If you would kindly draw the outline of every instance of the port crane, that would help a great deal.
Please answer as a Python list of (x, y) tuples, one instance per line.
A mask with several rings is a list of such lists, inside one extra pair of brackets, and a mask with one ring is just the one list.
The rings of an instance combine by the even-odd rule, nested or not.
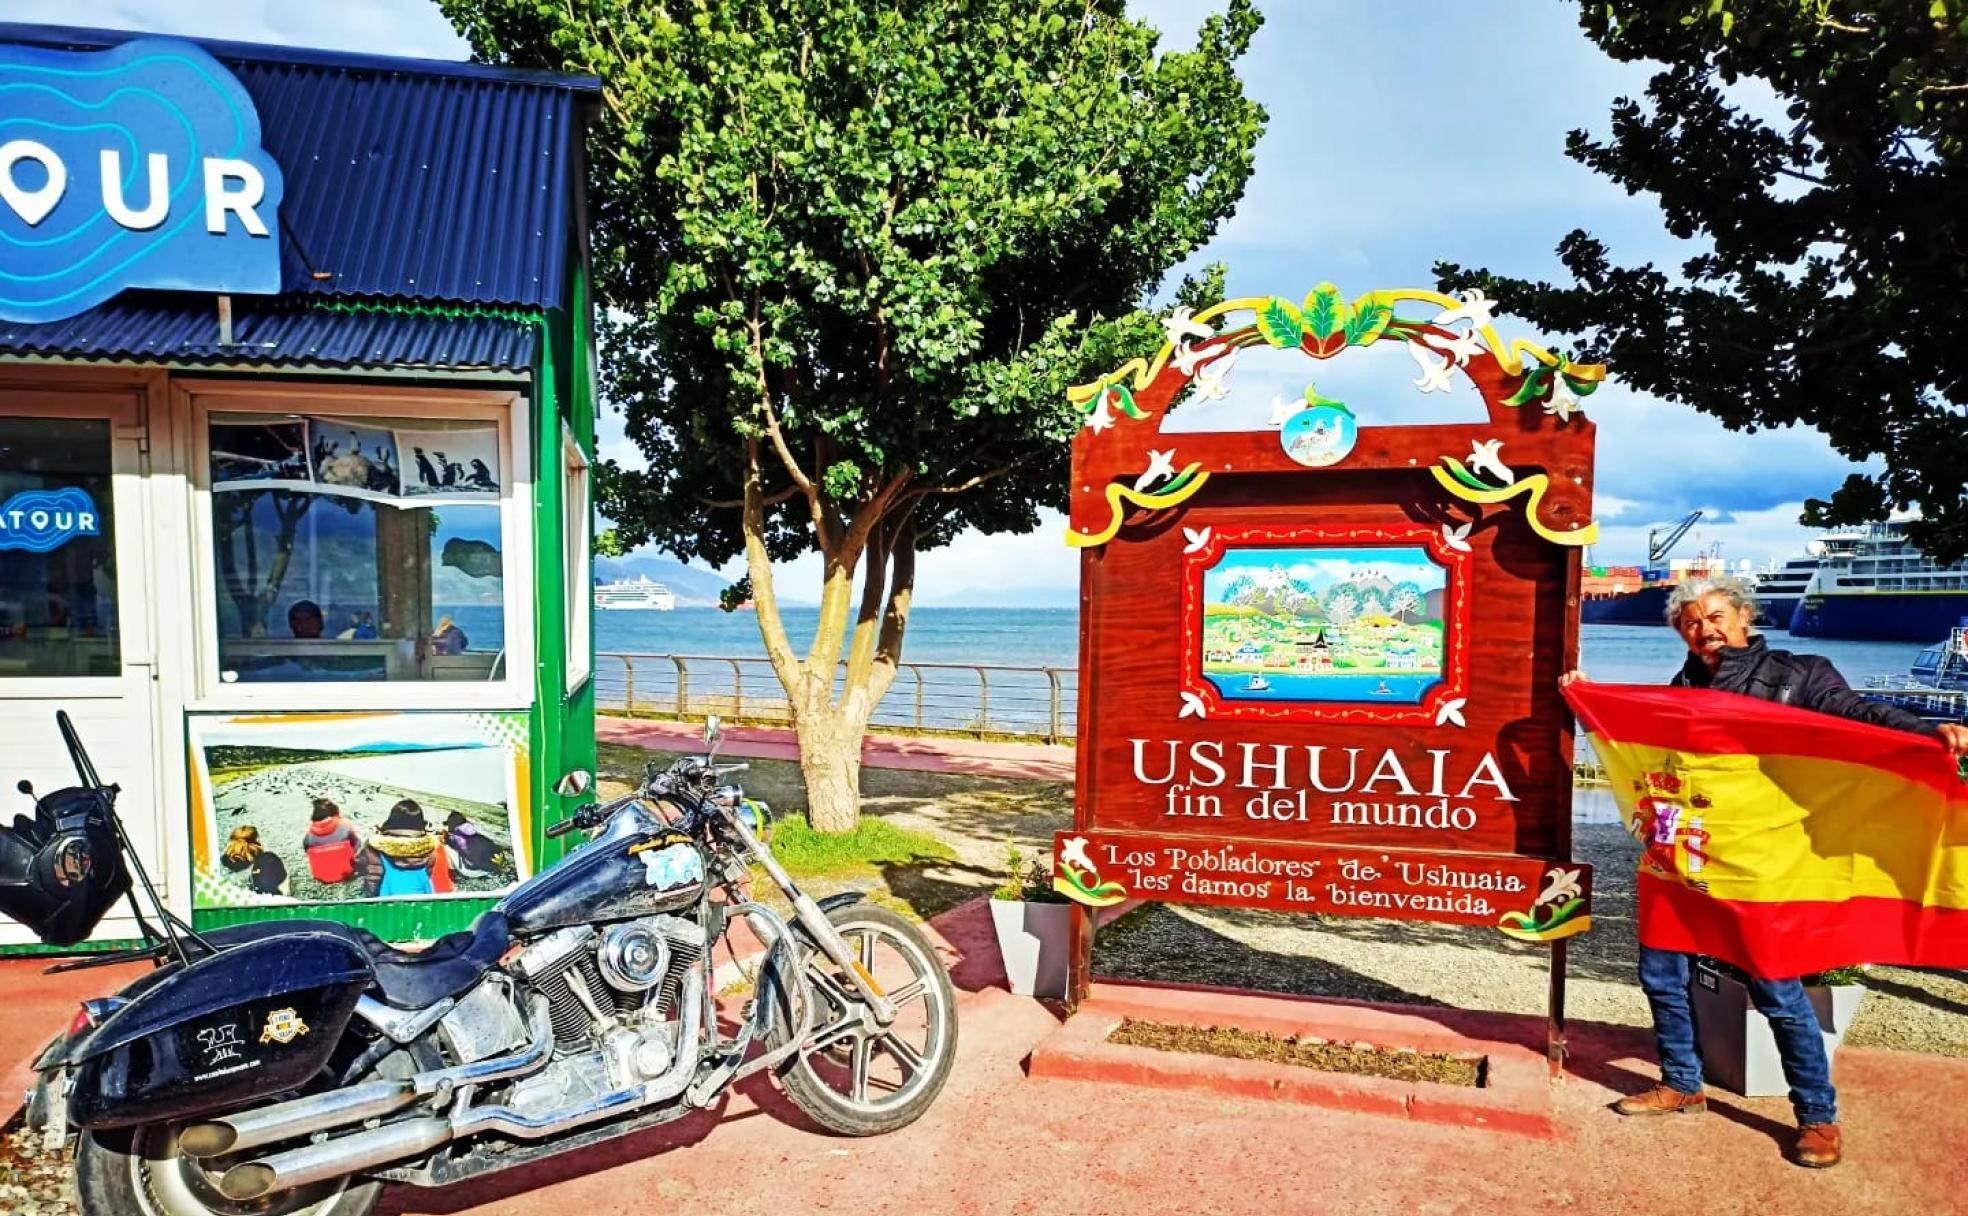
[(1650, 529), (1648, 545), (1648, 569), (1655, 568), (1696, 523), (1702, 518), (1705, 512), (1699, 508), (1690, 512), (1669, 530), (1665, 539), (1660, 539), (1661, 528)]

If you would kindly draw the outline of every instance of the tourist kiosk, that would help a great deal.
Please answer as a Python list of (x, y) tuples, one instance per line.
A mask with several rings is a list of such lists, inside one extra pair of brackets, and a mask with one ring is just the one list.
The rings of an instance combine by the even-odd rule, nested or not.
[[(585, 132), (600, 97), (596, 81), (477, 66), (0, 24), (0, 739), (6, 816), (30, 809), (16, 779), (45, 791), (73, 783), (54, 719), (65, 708), (119, 796), (120, 814), (171, 908), (199, 928), (267, 917), (332, 916), (394, 940), (428, 938), (460, 926), (544, 862), (542, 830), (560, 811), (557, 779), (594, 763), (590, 573), (594, 360), (583, 203)], [(135, 937), (132, 917), (112, 913), (98, 938)], [(0, 946), (23, 948), (26, 930), (4, 923)]]

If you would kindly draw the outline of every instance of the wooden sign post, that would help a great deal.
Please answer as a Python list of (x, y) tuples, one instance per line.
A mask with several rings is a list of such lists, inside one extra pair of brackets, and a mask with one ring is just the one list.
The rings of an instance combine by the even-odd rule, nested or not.
[[(1086, 421), (1075, 439), (1068, 542), (1083, 550), (1076, 825), (1055, 839), (1055, 887), (1077, 902), (1070, 996), (1079, 1001), (1088, 986), (1092, 929), (1084, 909), (1140, 899), (1469, 924), (1553, 946), (1550, 1049), (1554, 1070), (1562, 1058), (1564, 939), (1590, 927), (1590, 868), (1569, 862), (1573, 738), (1557, 680), (1576, 663), (1580, 547), (1591, 542), (1592, 427), (1578, 407), (1604, 375), (1525, 342), (1503, 343), (1481, 295), (1385, 290), (1349, 300), (1324, 283), (1300, 304), (1280, 298), (1241, 299), (1169, 316), (1161, 350), (1071, 394)], [(1243, 430), (1227, 425), (1238, 359), (1267, 362), (1268, 417)], [(1360, 362), (1371, 376), (1350, 402), (1322, 395), (1310, 382), (1325, 360)], [(1403, 424), (1416, 394), (1460, 392), (1472, 405), (1464, 422)]]

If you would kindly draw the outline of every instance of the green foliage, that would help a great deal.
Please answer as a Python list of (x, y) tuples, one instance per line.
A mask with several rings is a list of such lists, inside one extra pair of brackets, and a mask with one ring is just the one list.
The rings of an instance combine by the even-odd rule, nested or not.
[(1014, 842), (1006, 841), (1006, 879), (990, 893), (992, 899), (997, 900), (1039, 903), (1060, 903), (1069, 902), (1066, 897), (1053, 889), (1051, 872), (1041, 858), (1027, 856)]
[[(1917, 503), (1924, 515), (1911, 532), (1931, 555), (1950, 560), (1968, 554), (1968, 345), (1957, 339), (1968, 317), (1968, 5), (1946, 0), (1591, 0), (1580, 7), (1586, 35), (1617, 60), (1661, 63), (1644, 100), (1616, 100), (1607, 137), (1572, 132), (1567, 153), (1630, 191), (1657, 195), (1670, 232), (1706, 248), (1677, 268), (1620, 265), (1603, 243), (1580, 229), (1557, 246), (1572, 282), (1556, 286), (1443, 263), (1436, 269), (1443, 288), (1479, 286), (1544, 329), (1585, 336), (1585, 360), (1608, 360), (1627, 385), (1694, 406), (1738, 430), (1804, 423), (1824, 429), (1839, 452), (1853, 460), (1881, 459), (1882, 471), (1853, 476), (1827, 498), (1809, 501), (1805, 522), (1848, 525)], [(1768, 89), (1785, 111), (1773, 124), (1737, 102)]]
[[(598, 74), (604, 107), (591, 139), (591, 206), (606, 396), (622, 407), (647, 466), (605, 468), (600, 503), (630, 547), (654, 540), (678, 556), (721, 563), (740, 551), (747, 443), (757, 443), (765, 511), (756, 528), (775, 559), (829, 547), (851, 568), (858, 554), (838, 543), (861, 512), (913, 529), (913, 547), (934, 548), (968, 525), (992, 532), (1032, 529), (1040, 506), (1065, 503), (1070, 439), (1082, 421), (1064, 393), (1160, 342), (1158, 322), (1141, 307), (1166, 272), (1207, 241), (1241, 196), (1264, 118), (1233, 70), (1261, 20), (1246, 0), (1204, 20), (1194, 51), (1158, 52), (1156, 30), (1125, 15), (1122, 0), (993, 0), (960, 6), (824, 0), (440, 0), (445, 12), (486, 61)], [(797, 491), (795, 469), (816, 487), (817, 501)], [(788, 460), (769, 442), (776, 422)]]

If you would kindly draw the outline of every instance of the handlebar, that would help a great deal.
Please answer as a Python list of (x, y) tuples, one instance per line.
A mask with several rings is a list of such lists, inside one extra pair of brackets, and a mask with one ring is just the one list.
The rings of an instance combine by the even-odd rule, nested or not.
[(546, 829), (545, 834), (546, 838), (554, 838), (565, 835), (580, 829), (582, 825), (578, 812), (577, 815), (553, 824)]

